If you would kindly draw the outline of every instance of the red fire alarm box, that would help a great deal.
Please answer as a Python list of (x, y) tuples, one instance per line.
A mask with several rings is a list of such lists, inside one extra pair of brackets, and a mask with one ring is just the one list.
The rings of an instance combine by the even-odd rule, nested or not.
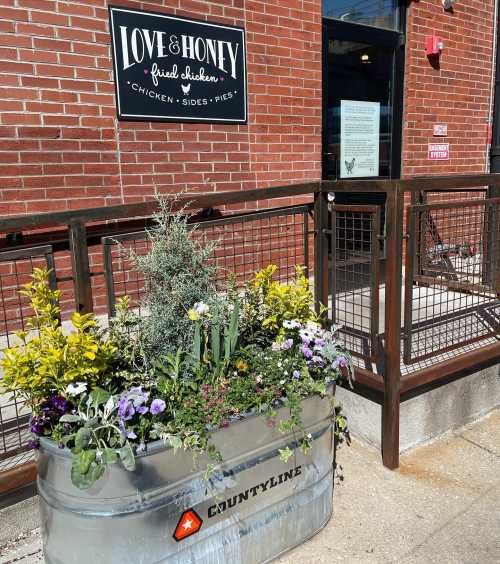
[(426, 37), (426, 56), (431, 57), (439, 56), (441, 54), (444, 45), (441, 37), (435, 35)]

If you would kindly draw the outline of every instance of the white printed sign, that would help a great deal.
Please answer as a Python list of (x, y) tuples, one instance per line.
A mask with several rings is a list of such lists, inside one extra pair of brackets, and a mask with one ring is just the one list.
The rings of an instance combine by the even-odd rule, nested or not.
[(449, 143), (429, 143), (428, 146), (428, 160), (449, 160)]
[(380, 102), (369, 102), (345, 100), (341, 100), (341, 159), (340, 178), (359, 177), (370, 177), (379, 175), (380, 115)]

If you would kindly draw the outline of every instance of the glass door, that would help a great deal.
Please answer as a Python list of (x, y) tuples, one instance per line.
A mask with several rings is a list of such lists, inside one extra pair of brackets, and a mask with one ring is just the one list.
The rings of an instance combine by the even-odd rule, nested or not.
[(384, 178), (398, 178), (400, 174), (401, 154), (403, 67), (403, 36), (399, 32), (324, 18), (324, 96), (323, 161), (323, 175), (325, 179)]

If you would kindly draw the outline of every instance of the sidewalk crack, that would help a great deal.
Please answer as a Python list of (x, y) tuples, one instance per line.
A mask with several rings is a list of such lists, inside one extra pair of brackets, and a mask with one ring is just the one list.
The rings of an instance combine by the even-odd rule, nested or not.
[(464, 435), (459, 435), (463, 440), (489, 453), (498, 458), (500, 458), (500, 454), (468, 438), (463, 436)]

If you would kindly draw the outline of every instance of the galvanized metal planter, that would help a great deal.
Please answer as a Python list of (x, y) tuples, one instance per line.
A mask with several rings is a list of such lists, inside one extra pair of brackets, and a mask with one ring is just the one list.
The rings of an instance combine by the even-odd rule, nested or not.
[[(332, 513), (333, 462), (333, 434), (330, 402), (325, 398), (312, 397), (303, 401), (303, 421), (307, 430), (313, 437), (312, 449), (307, 456), (297, 450), (287, 463), (280, 461), (278, 450), (296, 444), (294, 434), (283, 435), (275, 428), (269, 427), (264, 417), (250, 417), (213, 434), (213, 440), (224, 456), (224, 472), (206, 481), (202, 475), (208, 460), (199, 459), (195, 465), (190, 452), (174, 451), (160, 442), (150, 444), (147, 454), (139, 456), (136, 472), (128, 472), (119, 464), (114, 464), (90, 490), (80, 491), (70, 481), (71, 452), (59, 449), (52, 441), (42, 440), (38, 465), (42, 531), (46, 564), (152, 564), (157, 563), (250, 564), (268, 561), (312, 536), (327, 523)], [(287, 417), (287, 408), (278, 411), (278, 419)]]

